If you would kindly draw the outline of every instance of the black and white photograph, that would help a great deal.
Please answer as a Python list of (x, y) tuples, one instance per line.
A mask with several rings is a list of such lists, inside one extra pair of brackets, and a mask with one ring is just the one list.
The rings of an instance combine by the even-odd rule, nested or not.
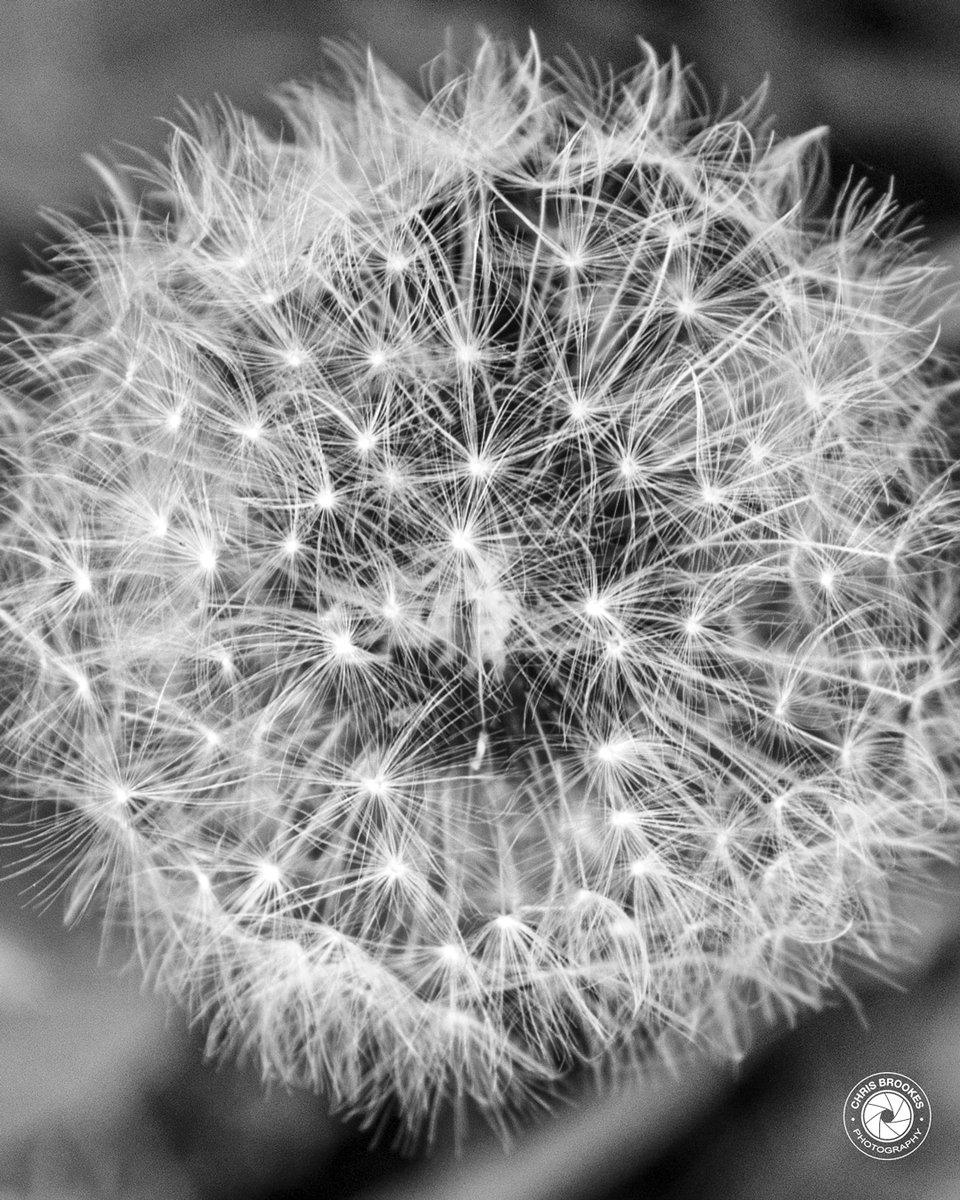
[(400, 0), (4, 0), (0, 30), (0, 1200), (957, 1200), (960, 1195), (960, 5), (954, 0), (601, 0), (585, 3)]

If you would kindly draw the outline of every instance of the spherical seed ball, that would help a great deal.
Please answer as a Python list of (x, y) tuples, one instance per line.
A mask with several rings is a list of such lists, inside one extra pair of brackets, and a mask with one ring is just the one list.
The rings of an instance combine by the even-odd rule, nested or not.
[(949, 486), (941, 414), (950, 394), (930, 366), (929, 269), (891, 229), (889, 202), (871, 207), (854, 191), (832, 219), (817, 221), (819, 133), (779, 143), (750, 108), (715, 122), (694, 112), (683, 74), (644, 47), (635, 72), (604, 84), (486, 41), (469, 69), (418, 98), (381, 66), (340, 56), (336, 83), (291, 85), (283, 96), (287, 136), (279, 140), (230, 108), (173, 132), (166, 161), (148, 166), (143, 202), (132, 203), (118, 178), (116, 219), (94, 233), (66, 228), (51, 314), (11, 344), (4, 446), (12, 480), (2, 530), (3, 753), (38, 855), (56, 855), (72, 915), (96, 900), (133, 930), (149, 974), (207, 1024), (211, 1048), (254, 1054), (267, 1075), (324, 1088), (333, 1103), (371, 1116), (389, 1102), (415, 1130), (449, 1097), (475, 1100), (496, 1119), (577, 1064), (631, 1069), (668, 1035), (738, 1052), (758, 1006), (766, 1014), (814, 1005), (835, 979), (835, 953), (882, 952), (893, 925), (889, 883), (952, 842), (955, 820), (957, 501)]

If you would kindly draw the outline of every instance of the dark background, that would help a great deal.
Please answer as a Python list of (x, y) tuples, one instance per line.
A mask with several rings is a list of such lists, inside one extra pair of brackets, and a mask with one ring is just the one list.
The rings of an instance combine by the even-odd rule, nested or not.
[[(736, 1069), (699, 1060), (673, 1078), (653, 1076), (634, 1092), (603, 1101), (585, 1091), (576, 1105), (521, 1137), (508, 1158), (478, 1129), (456, 1160), (443, 1130), (431, 1156), (400, 1157), (390, 1149), (390, 1126), (372, 1151), (369, 1134), (327, 1116), (322, 1097), (263, 1089), (251, 1070), (200, 1065), (202, 1038), (140, 989), (135, 969), (118, 973), (116, 957), (99, 962), (96, 922), (64, 933), (55, 898), (40, 912), (21, 908), (41, 890), (22, 877), (0, 883), (0, 1199), (165, 1200), (377, 1196), (548, 1200), (654, 1198), (658, 1200), (798, 1200), (832, 1194), (850, 1200), (956, 1200), (960, 1195), (960, 899), (957, 873), (943, 869), (939, 899), (925, 905), (903, 898), (915, 927), (898, 990), (863, 975), (853, 980), (860, 1008), (845, 1000), (792, 1031), (776, 1030)], [(270, 120), (265, 93), (285, 79), (315, 71), (323, 38), (354, 35), (410, 81), (448, 38), (466, 51), (475, 25), (523, 42), (532, 27), (546, 56), (574, 51), (622, 69), (635, 60), (638, 33), (664, 54), (676, 44), (713, 103), (735, 103), (769, 78), (768, 106), (782, 135), (829, 124), (833, 183), (839, 186), (852, 170), (881, 192), (891, 185), (946, 265), (945, 279), (960, 278), (960, 3), (944, 0), (590, 0), (568, 5), (297, 0), (211, 4), (209, 0), (4, 0), (0, 33), (0, 314), (35, 311), (40, 294), (22, 280), (29, 253), (43, 243), (40, 210), (93, 211), (100, 183), (82, 155), (125, 156), (122, 143), (159, 152), (180, 97), (199, 102), (220, 94)], [(933, 1132), (915, 1156), (877, 1164), (861, 1156), (843, 1137), (839, 1118), (845, 1095), (861, 1076), (885, 1070), (907, 1073), (927, 1089), (933, 1108)], [(960, 345), (959, 304), (944, 320), (944, 344)], [(6, 851), (7, 876), (17, 855)]]

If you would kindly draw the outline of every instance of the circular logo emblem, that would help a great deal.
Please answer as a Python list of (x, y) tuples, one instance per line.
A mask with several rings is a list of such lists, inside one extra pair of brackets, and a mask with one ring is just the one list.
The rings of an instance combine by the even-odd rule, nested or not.
[(855, 1147), (869, 1157), (885, 1161), (906, 1156), (914, 1152), (924, 1141), (930, 1131), (931, 1115), (929, 1099), (923, 1090), (913, 1079), (901, 1073), (881, 1072), (866, 1077), (858, 1082), (845, 1099), (843, 1114), (844, 1131)]

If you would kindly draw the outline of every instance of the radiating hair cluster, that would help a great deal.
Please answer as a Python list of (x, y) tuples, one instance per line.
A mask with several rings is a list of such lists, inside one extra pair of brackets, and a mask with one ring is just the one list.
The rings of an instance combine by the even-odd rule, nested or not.
[(725, 119), (698, 114), (684, 73), (643, 46), (636, 70), (608, 80), (487, 41), (463, 72), (436, 69), (420, 97), (380, 65), (335, 48), (326, 82), (287, 87), (279, 137), (226, 106), (173, 131), (165, 158), (141, 171), (139, 200), (115, 174), (116, 215), (98, 230), (64, 227), (50, 313), (11, 340), (4, 375), (0, 619), (2, 753), (20, 848), (44, 862), (75, 915), (93, 903), (133, 931), (148, 974), (206, 1025), (211, 1050), (254, 1055), (266, 1075), (323, 1089), (335, 1105), (370, 1117), (391, 1104), (417, 1130), (450, 1100), (474, 1102), (497, 1120), (577, 1066), (639, 1070), (645, 1055), (677, 1037), (738, 1054), (757, 1011), (772, 1016), (816, 1004), (835, 981), (838, 954), (881, 954), (893, 927), (890, 885), (953, 844), (956, 816), (958, 508), (928, 312), (931, 269), (892, 228), (890, 202), (869, 203), (855, 190), (822, 219), (820, 133), (778, 141), (750, 104)]

